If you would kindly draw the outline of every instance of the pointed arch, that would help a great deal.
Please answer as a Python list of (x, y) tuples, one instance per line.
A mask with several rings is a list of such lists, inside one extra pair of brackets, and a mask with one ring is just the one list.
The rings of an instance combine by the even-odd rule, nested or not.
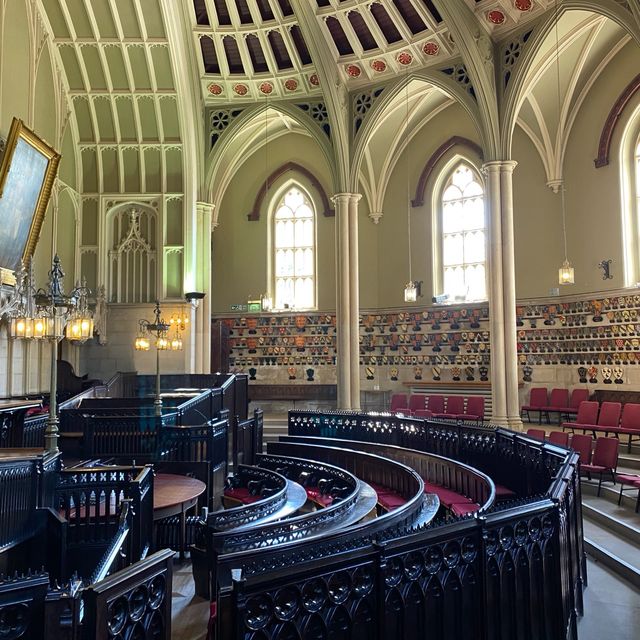
[(290, 161), (282, 165), (270, 174), (265, 181), (260, 187), (251, 211), (247, 216), (248, 221), (258, 221), (265, 197), (266, 197), (269, 187), (281, 177), (290, 172), (296, 172), (304, 176), (308, 179), (309, 183), (318, 193), (322, 201), (324, 217), (335, 217), (335, 210), (331, 208), (331, 203), (323, 186), (316, 178), (313, 173), (303, 166), (295, 162)]
[[(295, 105), (281, 103), (274, 105), (265, 103), (252, 108), (247, 108), (233, 120), (220, 136), (215, 146), (208, 154), (205, 187), (207, 201), (213, 203), (215, 222), (219, 213), (220, 205), (228, 187), (240, 167), (247, 158), (265, 147), (265, 116), (269, 119), (269, 112), (281, 119), (283, 126), (277, 131), (269, 131), (268, 142), (272, 142), (276, 139), (293, 131), (312, 138), (318, 147), (329, 168), (332, 182), (331, 188), (335, 191), (336, 177), (332, 143), (324, 133), (306, 113)], [(291, 124), (297, 128), (292, 130)]]
[(389, 110), (394, 108), (394, 104), (401, 98), (408, 85), (415, 81), (419, 81), (440, 91), (463, 108), (470, 118), (476, 130), (484, 148), (484, 131), (477, 105), (469, 94), (465, 92), (442, 72), (429, 70), (408, 74), (392, 85), (387, 87), (380, 98), (375, 102), (359, 130), (355, 140), (352, 162), (351, 183), (352, 191), (357, 191), (363, 164), (365, 160), (365, 153), (373, 137), (383, 124)]
[[(522, 104), (528, 90), (528, 81), (532, 66), (541, 47), (554, 30), (556, 19), (555, 11), (548, 11), (533, 28), (533, 32), (511, 76), (508, 87), (503, 99), (503, 106), (501, 123), (502, 139), (502, 152), (504, 157), (511, 158), (514, 131)], [(558, 8), (558, 21), (569, 11), (588, 11), (609, 18), (622, 28), (640, 45), (640, 31), (630, 13), (613, 0), (565, 0)]]
[(484, 156), (482, 148), (478, 144), (467, 138), (460, 136), (452, 136), (435, 151), (427, 161), (421, 173), (417, 184), (414, 198), (412, 201), (412, 207), (419, 207), (424, 205), (425, 190), (433, 172), (449, 151), (457, 147), (465, 149), (476, 155), (483, 160)]

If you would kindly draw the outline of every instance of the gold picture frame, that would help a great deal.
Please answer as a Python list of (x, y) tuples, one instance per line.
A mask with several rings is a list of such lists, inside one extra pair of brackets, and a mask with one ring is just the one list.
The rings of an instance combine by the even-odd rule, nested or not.
[(35, 250), (61, 157), (59, 153), (39, 137), (18, 118), (13, 119), (0, 165), (0, 282), (8, 284), (15, 284), (15, 272), (23, 263), (28, 264)]

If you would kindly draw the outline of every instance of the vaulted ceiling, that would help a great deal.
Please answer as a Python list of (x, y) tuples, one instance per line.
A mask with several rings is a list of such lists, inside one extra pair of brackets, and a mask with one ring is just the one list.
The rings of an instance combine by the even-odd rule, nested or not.
[[(295, 3), (290, 0), (185, 0), (193, 4), (193, 40), (198, 56), (203, 94), (208, 103), (243, 102), (264, 96), (295, 97), (320, 93), (319, 78), (311, 51), (295, 13)], [(434, 2), (429, 0), (306, 0), (314, 5), (316, 22), (325, 44), (322, 53), (335, 61), (341, 78), (350, 90), (371, 83), (390, 79), (399, 72), (438, 65), (458, 54), (456, 45)], [(496, 38), (538, 15), (550, 5), (549, 0), (467, 0), (485, 31)]]

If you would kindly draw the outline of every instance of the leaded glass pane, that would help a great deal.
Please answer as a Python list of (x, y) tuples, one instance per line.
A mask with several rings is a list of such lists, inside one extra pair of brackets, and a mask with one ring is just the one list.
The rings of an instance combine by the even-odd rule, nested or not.
[(470, 167), (462, 162), (452, 173), (443, 191), (442, 204), (442, 253), (444, 293), (450, 294), (451, 299), (479, 300), (486, 298), (486, 230), (483, 187)]
[(295, 308), (300, 309), (315, 307), (315, 215), (311, 203), (300, 189), (292, 188), (285, 194), (276, 211), (274, 236), (275, 288), (275, 309)]

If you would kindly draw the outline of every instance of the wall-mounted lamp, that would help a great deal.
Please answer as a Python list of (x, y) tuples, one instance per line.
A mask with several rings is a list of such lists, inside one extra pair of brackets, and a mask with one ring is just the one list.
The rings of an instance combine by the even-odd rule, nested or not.
[(613, 279), (613, 275), (610, 273), (612, 261), (611, 259), (607, 260), (602, 260), (597, 266), (603, 271), (603, 280), (608, 280)]
[(417, 298), (422, 296), (421, 288), (424, 281), (415, 281), (411, 280), (405, 285), (404, 294), (404, 302), (416, 302)]
[(205, 292), (200, 292), (194, 291), (192, 292), (185, 293), (185, 298), (188, 303), (191, 304), (194, 309), (197, 308), (201, 300), (205, 297)]

